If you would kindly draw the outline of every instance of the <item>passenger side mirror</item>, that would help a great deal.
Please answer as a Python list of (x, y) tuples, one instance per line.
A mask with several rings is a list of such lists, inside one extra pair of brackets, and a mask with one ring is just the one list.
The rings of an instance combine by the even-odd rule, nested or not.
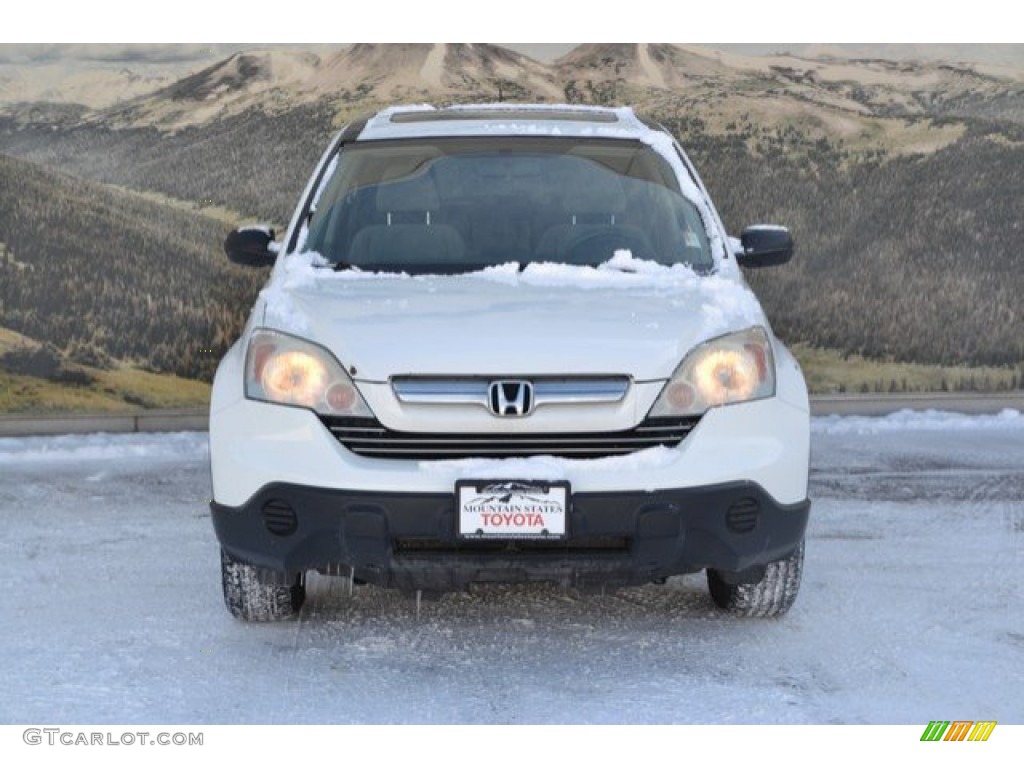
[(272, 248), (275, 235), (274, 230), (268, 227), (259, 226), (239, 228), (229, 233), (224, 243), (224, 251), (231, 262), (244, 266), (261, 267), (272, 266), (276, 260), (276, 249)]
[(740, 241), (742, 249), (735, 254), (740, 267), (756, 268), (780, 265), (789, 261), (792, 257), (794, 249), (793, 239), (786, 228), (773, 225), (753, 225), (742, 232)]

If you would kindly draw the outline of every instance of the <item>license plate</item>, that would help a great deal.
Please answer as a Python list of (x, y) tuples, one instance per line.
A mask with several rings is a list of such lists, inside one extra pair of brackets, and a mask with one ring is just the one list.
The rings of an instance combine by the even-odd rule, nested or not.
[(569, 493), (568, 482), (512, 481), (508, 480), (482, 481), (460, 481), (455, 485), (458, 508), (458, 535), (463, 538), (536, 539), (559, 539), (566, 537)]

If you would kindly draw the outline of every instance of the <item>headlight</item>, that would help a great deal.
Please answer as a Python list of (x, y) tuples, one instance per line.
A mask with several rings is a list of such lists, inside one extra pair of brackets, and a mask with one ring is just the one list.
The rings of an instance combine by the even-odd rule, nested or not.
[(372, 413), (339, 362), (325, 349), (307, 341), (271, 330), (257, 330), (252, 334), (248, 346), (245, 369), (245, 396), (250, 399), (308, 408), (323, 414), (372, 418)]
[(756, 327), (706, 342), (688, 354), (665, 386), (650, 412), (649, 417), (670, 417), (701, 414), (712, 407), (766, 398), (775, 395), (775, 370), (771, 347), (767, 333), (763, 328)]

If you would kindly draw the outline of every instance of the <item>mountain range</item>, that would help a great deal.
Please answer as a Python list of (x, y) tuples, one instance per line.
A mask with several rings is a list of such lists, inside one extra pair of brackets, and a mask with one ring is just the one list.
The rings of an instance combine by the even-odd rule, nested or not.
[[(506, 80), (527, 96), (543, 101), (562, 97), (568, 81), (615, 82), (628, 89), (671, 89), (725, 86), (755, 91), (768, 80), (780, 79), (787, 88), (801, 82), (809, 98), (844, 85), (863, 88), (908, 107), (917, 96), (945, 93), (950, 98), (968, 92), (991, 93), (1024, 79), (1024, 45), (980, 46), (864, 46), (786, 45), (802, 54), (751, 55), (741, 52), (755, 46), (727, 46), (727, 50), (701, 46), (634, 44), (581, 44), (553, 61), (542, 62), (502, 46), (482, 44), (359, 44), (348, 46), (258, 46), (213, 60), (211, 48), (170, 59), (125, 58), (63, 59), (52, 55), (33, 64), (31, 59), (3, 57), (0, 45), (0, 106), (41, 102), (67, 104), (102, 111), (129, 101), (137, 102), (131, 113), (146, 121), (199, 124), (231, 110), (251, 106), (295, 105), (326, 98), (342, 101), (356, 93), (390, 101), (417, 95), (496, 95), (496, 85)], [(198, 113), (185, 115), (162, 102), (198, 108)], [(836, 106), (856, 108), (857, 97), (865, 93)], [(957, 53), (975, 58), (972, 64), (957, 59)], [(941, 51), (947, 55), (944, 61), (934, 60)]]
[[(13, 88), (0, 66), (0, 153), (30, 165), (8, 165), (0, 195), (17, 195), (18, 174), (35, 179), (34, 205), (0, 206), (0, 246), (37, 271), (31, 291), (18, 291), (19, 270), (0, 270), (0, 325), (69, 350), (76, 342), (100, 344), (127, 323), (106, 291), (103, 309), (83, 307), (81, 295), (65, 301), (93, 318), (88, 334), (59, 318), (60, 296), (49, 296), (45, 308), (26, 306), (49, 281), (73, 292), (65, 267), (58, 281), (54, 259), (74, 244), (90, 196), (105, 199), (110, 185), (146, 198), (147, 205), (125, 205), (126, 217), (142, 216), (153, 204), (176, 210), (166, 221), (196, 220), (177, 235), (190, 275), (201, 275), (220, 248), (208, 232), (233, 220), (265, 220), (281, 226), (327, 139), (351, 117), (396, 102), (542, 101), (552, 103), (629, 104), (674, 131), (695, 161), (732, 231), (762, 220), (791, 225), (799, 252), (792, 265), (749, 277), (781, 335), (791, 341), (870, 357), (949, 365), (1024, 366), (1024, 323), (1018, 306), (1024, 280), (1015, 266), (1024, 200), (1024, 63), (1002, 55), (986, 63), (844, 55), (842, 48), (797, 49), (783, 56), (670, 44), (583, 44), (548, 62), (491, 44), (361, 44), (342, 47), (273, 46), (173, 62), (119, 87), (108, 61), (91, 73), (119, 96), (98, 98), (85, 68), (76, 80), (38, 90)], [(185, 349), (222, 349), (248, 309), (257, 281), (234, 280), (235, 294), (218, 291), (219, 305), (211, 315), (193, 293), (177, 305), (215, 338), (192, 342), (170, 339), (173, 328), (149, 328), (144, 337), (163, 339), (159, 357), (144, 343), (121, 339), (103, 352), (188, 376), (209, 377), (216, 354), (200, 358)], [(153, 290), (153, 281), (130, 266), (148, 259), (162, 260), (160, 238), (147, 234), (136, 239), (145, 253), (115, 253), (118, 291)], [(103, 219), (114, 221), (111, 202)]]

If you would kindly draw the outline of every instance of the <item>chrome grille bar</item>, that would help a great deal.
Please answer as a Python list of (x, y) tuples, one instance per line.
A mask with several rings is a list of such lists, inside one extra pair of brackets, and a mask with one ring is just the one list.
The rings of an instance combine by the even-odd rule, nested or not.
[[(392, 390), (399, 401), (408, 404), (451, 405), (476, 405), (487, 409), (489, 384), (502, 378), (416, 377), (394, 377), (391, 381)], [(623, 376), (527, 379), (533, 384), (535, 406), (612, 403), (621, 401), (629, 390), (630, 378)]]
[(554, 433), (510, 434), (478, 433), (413, 433), (392, 431), (372, 420), (320, 416), (321, 420), (339, 442), (352, 452), (368, 457), (414, 459), (438, 459), (550, 455), (577, 458), (593, 458), (626, 454), (657, 446), (673, 447), (679, 444), (696, 425), (700, 418), (658, 420), (645, 422), (632, 430), (600, 433)]

